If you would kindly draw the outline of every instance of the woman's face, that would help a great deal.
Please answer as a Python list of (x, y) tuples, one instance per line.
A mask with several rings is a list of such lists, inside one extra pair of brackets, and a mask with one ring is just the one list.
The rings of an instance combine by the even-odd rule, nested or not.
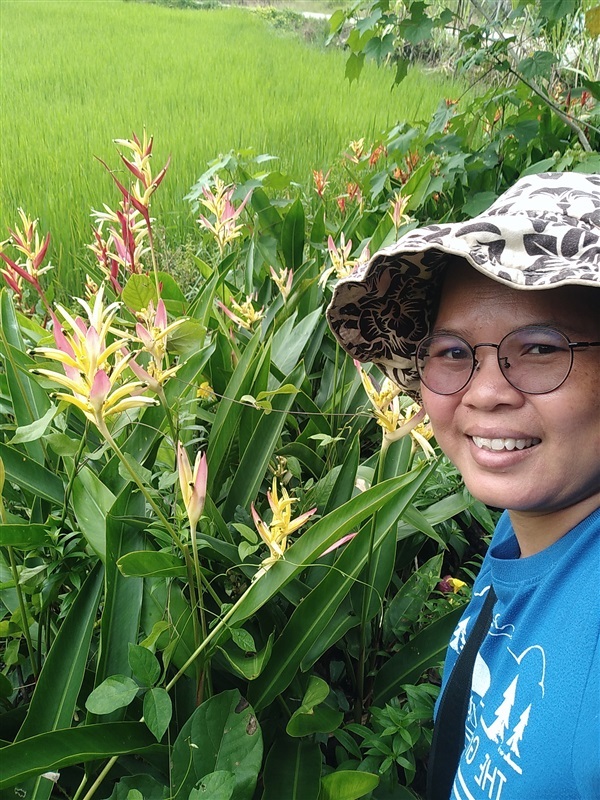
[[(569, 519), (579, 522), (600, 504), (600, 346), (574, 352), (573, 367), (567, 380), (554, 392), (538, 395), (525, 394), (511, 386), (501, 373), (495, 348), (482, 348), (477, 351), (479, 366), (466, 387), (454, 395), (440, 396), (422, 386), (423, 400), (440, 446), (461, 472), (467, 487), (474, 496), (489, 505), (534, 515), (545, 515), (571, 508)], [(467, 266), (452, 268), (451, 277), (444, 285), (434, 331), (455, 332), (472, 345), (482, 342), (498, 343), (510, 331), (531, 324), (548, 324), (565, 333), (571, 341), (600, 341), (600, 326), (596, 292), (578, 286), (534, 291), (514, 290), (489, 279)], [(504, 447), (506, 439), (518, 440), (518, 446), (511, 442)], [(489, 440), (500, 440), (491, 450)]]

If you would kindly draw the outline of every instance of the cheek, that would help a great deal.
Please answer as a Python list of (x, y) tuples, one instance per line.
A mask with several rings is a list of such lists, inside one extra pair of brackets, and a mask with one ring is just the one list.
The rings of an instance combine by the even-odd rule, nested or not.
[(430, 420), (437, 441), (444, 450), (444, 442), (452, 439), (454, 433), (453, 428), (453, 423), (456, 410), (459, 402), (456, 396), (444, 396), (433, 393), (423, 387), (422, 392), (423, 405)]

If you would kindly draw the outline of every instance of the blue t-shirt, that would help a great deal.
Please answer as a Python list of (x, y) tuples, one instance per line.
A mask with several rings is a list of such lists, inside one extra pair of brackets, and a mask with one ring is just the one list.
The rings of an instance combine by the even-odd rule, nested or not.
[(454, 782), (451, 800), (594, 800), (600, 797), (600, 508), (563, 537), (538, 554), (522, 559), (508, 515), (502, 515), (473, 590), (473, 597), (451, 639), (444, 668), (444, 684), (475, 621), (491, 582), (497, 595), (492, 623), (475, 661), (465, 735), (465, 747)]

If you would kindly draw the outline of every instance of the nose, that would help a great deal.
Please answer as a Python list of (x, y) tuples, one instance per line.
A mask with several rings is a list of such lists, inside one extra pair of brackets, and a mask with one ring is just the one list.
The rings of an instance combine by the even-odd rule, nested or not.
[(476, 367), (463, 395), (462, 402), (471, 405), (483, 408), (491, 408), (501, 405), (519, 405), (524, 401), (523, 394), (509, 383), (502, 371), (499, 364), (496, 345), (486, 343), (477, 346), (487, 348), (476, 353)]

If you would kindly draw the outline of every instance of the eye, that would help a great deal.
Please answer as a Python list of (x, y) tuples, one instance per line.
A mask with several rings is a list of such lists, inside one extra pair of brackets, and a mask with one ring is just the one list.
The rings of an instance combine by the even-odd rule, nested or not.
[(431, 341), (427, 351), (427, 357), (431, 359), (437, 359), (447, 361), (462, 361), (471, 359), (471, 352), (468, 346), (463, 342), (453, 337), (444, 337), (435, 338)]

